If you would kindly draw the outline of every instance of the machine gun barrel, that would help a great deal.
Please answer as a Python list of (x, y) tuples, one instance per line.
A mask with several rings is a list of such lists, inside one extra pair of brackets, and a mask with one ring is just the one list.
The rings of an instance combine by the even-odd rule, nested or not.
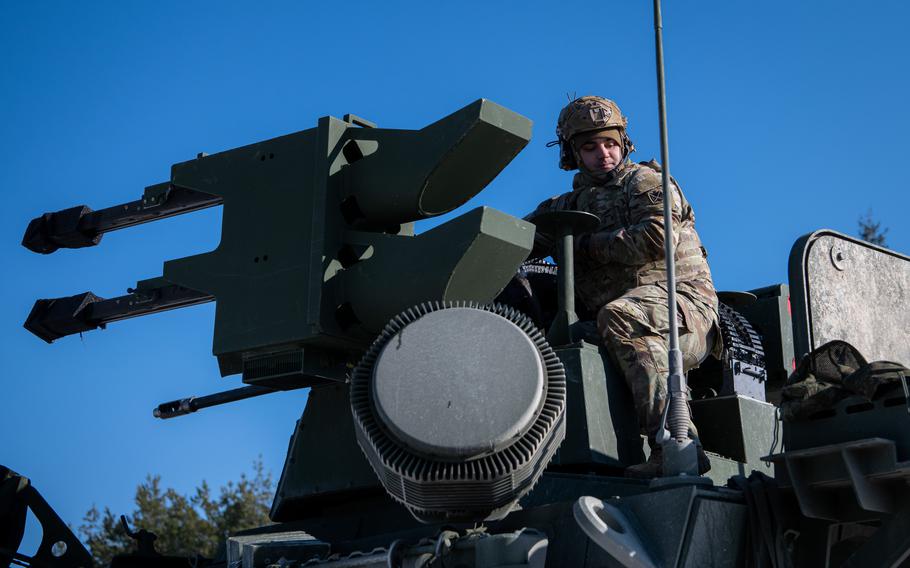
[(169, 283), (162, 278), (141, 281), (135, 289), (129, 289), (126, 295), (105, 299), (88, 292), (69, 297), (37, 300), (24, 324), (25, 328), (48, 343), (65, 336), (104, 327), (109, 323), (130, 318), (213, 301), (215, 296)]
[(177, 187), (166, 182), (147, 187), (141, 199), (95, 211), (84, 205), (44, 214), (30, 221), (22, 240), (22, 245), (36, 253), (49, 254), (61, 248), (79, 248), (97, 245), (104, 233), (156, 220), (220, 205), (224, 201), (222, 197), (187, 188)]
[(162, 419), (167, 419), (185, 415), (206, 408), (268, 394), (277, 390), (261, 386), (253, 385), (200, 397), (189, 397), (159, 404), (153, 411), (153, 416)]

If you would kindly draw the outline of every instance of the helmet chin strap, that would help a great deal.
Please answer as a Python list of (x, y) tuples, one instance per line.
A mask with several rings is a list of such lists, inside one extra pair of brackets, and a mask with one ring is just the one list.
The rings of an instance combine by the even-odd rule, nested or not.
[(580, 161), (579, 171), (589, 178), (599, 183), (603, 184), (608, 183), (614, 179), (622, 168), (625, 163), (625, 158), (621, 162), (608, 172), (600, 172), (596, 173), (589, 171)]

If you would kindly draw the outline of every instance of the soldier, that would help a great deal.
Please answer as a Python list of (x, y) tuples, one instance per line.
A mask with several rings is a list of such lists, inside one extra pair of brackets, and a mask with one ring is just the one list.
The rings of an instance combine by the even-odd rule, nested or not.
[[(661, 474), (662, 452), (655, 440), (667, 396), (669, 322), (665, 262), (662, 178), (656, 161), (638, 164), (627, 159), (634, 147), (626, 131), (628, 121), (614, 101), (589, 95), (570, 102), (559, 114), (557, 132), (562, 170), (580, 170), (574, 177), (572, 191), (544, 201), (536, 210), (572, 209), (590, 212), (600, 218), (598, 230), (575, 239), (575, 295), (596, 318), (598, 332), (609, 355), (623, 373), (632, 392), (642, 434), (646, 436), (652, 449), (648, 462), (628, 467), (626, 474), (633, 477), (653, 477)], [(679, 338), (685, 371), (696, 367), (708, 354), (720, 349), (717, 299), (703, 246), (695, 229), (693, 211), (673, 179), (672, 237), (675, 245)], [(698, 444), (700, 474), (711, 468), (706, 455)], [(690, 424), (690, 437), (697, 440), (694, 425)]]

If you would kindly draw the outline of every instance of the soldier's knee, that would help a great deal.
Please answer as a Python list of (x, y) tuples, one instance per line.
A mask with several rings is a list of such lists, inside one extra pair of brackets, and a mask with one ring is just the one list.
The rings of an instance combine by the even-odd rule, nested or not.
[(617, 300), (603, 306), (599, 311), (597, 317), (598, 329), (602, 337), (606, 340), (610, 337), (628, 337), (631, 330), (629, 324), (630, 317), (627, 310), (623, 306), (624, 300)]

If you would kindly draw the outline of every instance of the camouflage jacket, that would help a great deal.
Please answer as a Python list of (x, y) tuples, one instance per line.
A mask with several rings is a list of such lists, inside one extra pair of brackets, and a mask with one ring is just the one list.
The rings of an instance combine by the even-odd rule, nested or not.
[[(543, 201), (535, 211), (574, 209), (593, 213), (600, 219), (600, 226), (587, 240), (587, 246), (583, 248), (576, 246), (575, 263), (576, 296), (593, 312), (633, 288), (653, 283), (666, 290), (662, 178), (659, 165), (655, 161), (639, 164), (628, 161), (612, 172), (606, 181), (597, 180), (584, 173), (575, 174), (572, 191)], [(694, 226), (695, 218), (692, 209), (673, 179), (673, 236), (676, 254), (677, 290), (707, 312), (717, 313), (717, 299), (704, 249)], [(552, 253), (552, 245), (543, 238), (537, 242), (539, 252)]]

